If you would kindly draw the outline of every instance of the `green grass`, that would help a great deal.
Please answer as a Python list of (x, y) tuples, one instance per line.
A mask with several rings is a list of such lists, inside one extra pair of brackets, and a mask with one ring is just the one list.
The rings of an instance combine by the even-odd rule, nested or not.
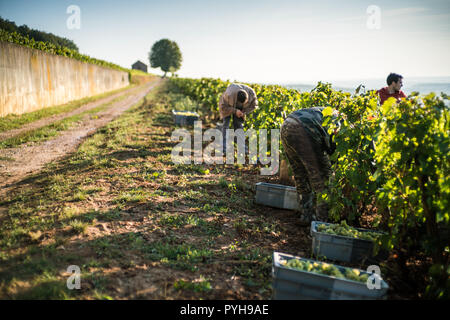
[(0, 161), (15, 161), (15, 159), (10, 157), (0, 156)]
[(145, 201), (149, 200), (152, 196), (151, 192), (144, 190), (140, 189), (132, 190), (122, 192), (119, 196), (114, 199), (114, 203), (119, 204), (121, 204)]
[[(258, 248), (248, 250), (244, 250), (242, 249), (237, 251), (237, 256), (239, 260), (246, 261), (250, 261), (254, 262), (250, 264), (248, 263), (236, 264), (233, 270), (234, 273), (246, 279), (246, 285), (250, 287), (255, 286), (261, 288), (259, 292), (264, 292), (270, 290), (271, 286), (271, 276), (272, 258), (271, 254), (264, 252)], [(241, 244), (240, 247), (245, 247), (245, 244)]]
[[(0, 245), (2, 249), (14, 247), (26, 243), (35, 241), (37, 229), (43, 231), (53, 227), (57, 227), (79, 215), (81, 210), (67, 203), (60, 208), (58, 202), (67, 201), (76, 203), (86, 201), (90, 195), (103, 189), (99, 187), (90, 187), (80, 188), (75, 174), (53, 173), (52, 167), (56, 164), (49, 164), (47, 169), (49, 173), (39, 180), (37, 186), (4, 199), (0, 199), (0, 205), (7, 205), (7, 219), (2, 220), (0, 227)], [(115, 164), (115, 159), (106, 159), (103, 155), (105, 141), (111, 142), (117, 139), (107, 138), (105, 134), (99, 133), (82, 145), (73, 158), (68, 160), (69, 166), (73, 168), (79, 165), (100, 169), (107, 169)], [(103, 130), (114, 135), (116, 131), (120, 132), (119, 139), (131, 132), (133, 127), (129, 125), (134, 121), (138, 121), (143, 116), (136, 114), (135, 109), (142, 105), (142, 100), (131, 108), (135, 111), (126, 112), (124, 116), (109, 124)], [(100, 216), (107, 222), (121, 217), (120, 210), (113, 209), (104, 212), (90, 213), (92, 215)], [(137, 201), (140, 194), (124, 195), (118, 197), (118, 202)], [(72, 222), (74, 231), (82, 233), (86, 230), (82, 223), (87, 221), (80, 221), (80, 225)], [(114, 128), (122, 128), (121, 123), (124, 128), (123, 132)]]
[(164, 242), (156, 242), (148, 245), (144, 248), (144, 252), (147, 252), (147, 256), (150, 260), (162, 262), (173, 268), (183, 270), (198, 271), (198, 263), (206, 263), (214, 256), (214, 252), (209, 249), (201, 249), (191, 245), (183, 244), (178, 245)]
[(73, 229), (76, 233), (80, 233), (83, 234), (86, 232), (87, 228), (89, 225), (88, 223), (80, 221), (80, 220), (75, 219), (75, 220), (69, 222), (69, 224)]
[[(170, 117), (171, 103), (162, 89), (149, 94), (146, 105), (137, 104), (87, 139), (73, 155), (48, 165), (42, 172), (28, 179), (27, 183), (0, 200), (0, 298), (97, 299), (111, 299), (134, 298), (127, 288), (137, 279), (148, 281), (149, 287), (158, 287), (153, 293), (136, 293), (138, 297), (147, 298), (197, 297), (203, 299), (210, 297), (239, 298), (270, 298), (270, 282), (271, 252), (280, 242), (281, 230), (276, 219), (259, 214), (251, 204), (253, 196), (249, 181), (235, 167), (191, 165), (182, 166), (173, 164), (170, 159), (170, 133), (174, 128)], [(82, 290), (67, 290), (61, 271), (73, 264), (80, 266)], [(223, 288), (224, 279), (229, 279), (236, 274), (240, 293)]]
[[(62, 269), (67, 268), (68, 260), (73, 260), (73, 255), (55, 248), (61, 245), (67, 246), (68, 239), (74, 232), (61, 233), (62, 228), (70, 225), (70, 230), (83, 235), (96, 219), (103, 221), (119, 221), (125, 214), (119, 209), (112, 207), (105, 210), (86, 210), (80, 206), (96, 193), (103, 191), (102, 187), (95, 185), (100, 171), (108, 172), (110, 165), (118, 166), (120, 161), (110, 158), (105, 163), (105, 152), (108, 153), (114, 141), (117, 147), (122, 144), (134, 145), (129, 143), (127, 135), (137, 129), (131, 124), (143, 120), (145, 115), (136, 110), (143, 105), (141, 100), (128, 111), (87, 140), (73, 157), (65, 160), (66, 168), (62, 170), (58, 163), (49, 164), (43, 172), (32, 178), (32, 185), (1, 199), (0, 206), (7, 209), (0, 222), (0, 258), (2, 262), (0, 268), (0, 297), (39, 299), (73, 299), (73, 292), (68, 292), (64, 282), (56, 274)], [(94, 265), (101, 267), (107, 267), (123, 256), (123, 249), (138, 250), (142, 249), (141, 237), (137, 236), (134, 240), (129, 237), (102, 237), (89, 243), (87, 247), (93, 248), (97, 256)], [(112, 298), (105, 291), (102, 279), (86, 278), (97, 287), (92, 290), (91, 298), (106, 299)], [(149, 196), (151, 192), (145, 192), (133, 188), (130, 195), (118, 194), (119, 199), (135, 201), (142, 195)], [(37, 245), (46, 238), (45, 234), (46, 230), (57, 230), (57, 235), (50, 237), (56, 241), (50, 246)], [(28, 287), (11, 291), (15, 283), (27, 283)], [(83, 265), (89, 261), (84, 262), (83, 258), (78, 258), (71, 263)], [(12, 253), (18, 249), (28, 252), (23, 256)], [(97, 173), (91, 176), (83, 173), (84, 168), (90, 172), (95, 169)], [(36, 278), (35, 275), (40, 274), (47, 271), (47, 278)], [(139, 141), (133, 140), (138, 145)]]
[(21, 300), (65, 300), (69, 299), (72, 292), (68, 289), (64, 280), (51, 279), (51, 277), (47, 279), (40, 279), (33, 282), (32, 287), (24, 292), (19, 293), (15, 298)]
[(209, 279), (205, 279), (202, 275), (199, 280), (200, 281), (194, 281), (190, 282), (182, 279), (174, 281), (173, 287), (177, 290), (188, 290), (196, 292), (207, 292), (211, 290), (212, 290), (211, 284)]
[[(158, 222), (161, 226), (165, 226), (178, 229), (188, 225), (193, 227), (193, 233), (197, 235), (210, 236), (216, 236), (222, 234), (220, 227), (216, 223), (208, 221), (193, 214), (175, 214), (163, 213), (160, 218)], [(206, 205), (202, 208), (204, 208), (210, 205)]]
[(57, 135), (60, 131), (68, 130), (75, 122), (79, 122), (83, 119), (85, 115), (91, 115), (102, 111), (108, 108), (112, 104), (125, 99), (129, 95), (123, 95), (107, 103), (101, 105), (92, 109), (88, 110), (76, 115), (69, 117), (63, 119), (52, 123), (46, 126), (41, 127), (33, 130), (27, 131), (18, 135), (2, 141), (0, 143), (0, 149), (5, 148), (17, 147), (22, 144), (32, 142), (42, 142), (48, 140), (53, 137)]
[(24, 125), (41, 119), (55, 115), (72, 111), (78, 108), (87, 103), (96, 101), (126, 90), (131, 88), (135, 85), (131, 85), (124, 88), (97, 95), (90, 97), (70, 102), (66, 104), (44, 108), (39, 110), (19, 115), (14, 114), (10, 114), (4, 117), (0, 117), (0, 132), (2, 132), (14, 129), (19, 128)]
[(129, 72), (132, 76), (135, 75), (152, 76), (155, 76), (149, 73), (147, 73), (143, 71), (135, 69), (129, 69)]

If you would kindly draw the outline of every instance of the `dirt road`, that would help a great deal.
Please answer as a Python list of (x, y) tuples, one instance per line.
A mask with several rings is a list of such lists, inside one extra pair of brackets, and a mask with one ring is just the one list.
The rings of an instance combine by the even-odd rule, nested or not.
[(149, 91), (159, 83), (159, 79), (158, 81), (145, 84), (136, 89), (134, 88), (95, 102), (96, 103), (89, 103), (72, 112), (62, 115), (37, 121), (24, 128), (9, 131), (2, 134), (3, 138), (12, 136), (24, 131), (40, 127), (70, 116), (74, 115), (93, 108), (103, 103), (106, 103), (120, 96), (130, 94), (124, 99), (114, 103), (105, 110), (98, 113), (93, 117), (86, 115), (83, 119), (68, 130), (63, 132), (55, 138), (36, 145), (25, 145), (14, 148), (0, 149), (0, 194), (4, 194), (16, 183), (31, 174), (40, 171), (44, 165), (54, 160), (62, 157), (74, 151), (77, 147), (85, 138), (117, 117), (129, 108), (136, 104), (147, 95)]

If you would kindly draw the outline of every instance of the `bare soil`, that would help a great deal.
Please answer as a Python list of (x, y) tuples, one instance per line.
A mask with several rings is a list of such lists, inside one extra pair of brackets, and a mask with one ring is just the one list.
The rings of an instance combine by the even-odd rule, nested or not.
[(114, 103), (107, 109), (94, 115), (96, 116), (87, 115), (72, 128), (63, 132), (55, 138), (44, 142), (40, 144), (23, 145), (15, 148), (9, 148), (0, 150), (0, 194), (7, 192), (12, 184), (25, 178), (26, 176), (39, 171), (45, 164), (62, 157), (67, 154), (74, 151), (83, 140), (98, 129), (117, 117), (144, 97), (157, 83), (151, 82), (146, 84), (85, 105), (71, 112), (37, 121), (18, 129), (11, 130), (3, 133), (0, 138), (8, 138), (23, 132), (41, 127), (62, 119), (88, 110), (110, 101), (120, 96), (130, 94), (127, 98), (118, 102)]

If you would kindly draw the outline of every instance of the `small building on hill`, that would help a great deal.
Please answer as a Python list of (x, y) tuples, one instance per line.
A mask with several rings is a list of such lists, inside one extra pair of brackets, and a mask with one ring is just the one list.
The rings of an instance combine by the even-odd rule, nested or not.
[(138, 60), (139, 61), (135, 62), (132, 66), (132, 69), (139, 70), (146, 72), (147, 72), (147, 65), (142, 62)]

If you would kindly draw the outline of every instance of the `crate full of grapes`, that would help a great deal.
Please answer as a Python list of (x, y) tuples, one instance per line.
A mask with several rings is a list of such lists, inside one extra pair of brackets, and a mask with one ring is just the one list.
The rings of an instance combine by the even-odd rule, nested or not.
[(256, 185), (256, 197), (255, 202), (259, 204), (272, 207), (292, 210), (296, 210), (298, 207), (296, 187), (274, 184), (266, 183), (262, 182), (258, 182)]
[(298, 257), (284, 253), (274, 252), (273, 256), (272, 275), (273, 299), (279, 300), (372, 300), (385, 299), (389, 286), (378, 274), (365, 272), (366, 271)]
[(384, 257), (386, 253), (381, 251), (375, 255), (374, 248), (374, 242), (378, 240), (384, 233), (358, 228), (349, 227), (344, 220), (339, 224), (335, 224), (316, 221), (312, 221), (310, 231), (312, 238), (312, 251), (315, 256), (332, 260), (347, 262), (352, 262), (375, 261)]
[(193, 123), (199, 119), (199, 114), (195, 112), (191, 111), (178, 111), (172, 110), (173, 119), (176, 125), (184, 126), (193, 125), (195, 124)]

